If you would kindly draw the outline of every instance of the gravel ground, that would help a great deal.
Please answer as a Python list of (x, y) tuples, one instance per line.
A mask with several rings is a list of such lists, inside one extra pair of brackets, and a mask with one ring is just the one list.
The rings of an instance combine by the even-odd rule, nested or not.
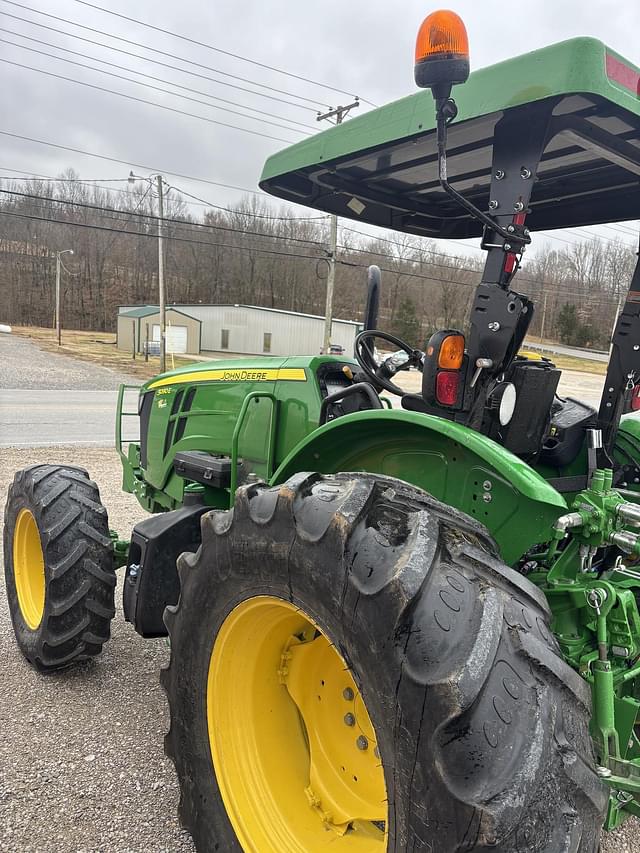
[[(15, 853), (151, 853), (165, 851), (180, 853), (195, 850), (189, 836), (181, 830), (176, 817), (178, 792), (172, 764), (163, 755), (163, 736), (169, 724), (165, 698), (158, 682), (159, 669), (167, 662), (168, 650), (163, 640), (142, 640), (124, 620), (121, 609), (121, 587), (116, 591), (117, 613), (103, 656), (65, 673), (41, 677), (27, 665), (15, 645), (3, 584), (0, 588), (0, 842), (0, 851)], [(34, 462), (57, 461), (84, 465), (100, 485), (102, 499), (108, 509), (110, 525), (125, 535), (145, 515), (132, 496), (120, 492), (120, 463), (114, 451), (106, 449), (48, 448), (28, 451), (7, 449), (0, 451), (0, 503), (4, 506), (7, 488), (14, 470)]]
[(29, 340), (15, 335), (0, 334), (0, 388), (9, 389), (88, 390), (117, 390), (121, 383), (135, 384), (136, 380), (125, 374), (119, 374), (108, 368), (74, 359), (64, 355), (41, 350)]

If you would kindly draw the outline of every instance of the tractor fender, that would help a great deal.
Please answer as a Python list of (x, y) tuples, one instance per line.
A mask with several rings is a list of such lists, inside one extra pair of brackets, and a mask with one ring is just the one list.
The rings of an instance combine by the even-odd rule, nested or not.
[(363, 412), (336, 419), (318, 428), (296, 445), (282, 462), (270, 480), (271, 485), (280, 484), (296, 473), (313, 471), (323, 473), (363, 471), (397, 478), (421, 488), (446, 504), (461, 510), (484, 524), (496, 540), (505, 561), (512, 565), (533, 546), (551, 540), (553, 523), (567, 510), (566, 500), (547, 481), (527, 464), (492, 440), (460, 424), (430, 415), (402, 410), (376, 410)]

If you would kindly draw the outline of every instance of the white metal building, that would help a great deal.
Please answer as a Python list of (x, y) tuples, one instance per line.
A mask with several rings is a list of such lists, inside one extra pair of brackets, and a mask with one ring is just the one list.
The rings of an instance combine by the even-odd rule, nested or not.
[[(201, 352), (214, 354), (285, 355), (310, 355), (319, 354), (322, 348), (324, 333), (324, 317), (249, 305), (226, 305), (176, 304), (168, 307), (201, 321)], [(331, 343), (343, 347), (346, 355), (352, 355), (355, 337), (363, 325), (355, 321), (333, 319)], [(134, 311), (141, 306), (129, 306), (119, 307), (119, 315)]]

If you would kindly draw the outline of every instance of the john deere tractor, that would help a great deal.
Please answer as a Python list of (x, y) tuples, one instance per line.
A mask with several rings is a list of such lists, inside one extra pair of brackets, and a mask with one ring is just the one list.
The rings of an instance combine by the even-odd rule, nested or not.
[[(9, 492), (4, 533), (7, 589), (18, 646), (33, 665), (46, 673), (98, 654), (109, 635), (117, 568), (124, 567), (124, 615), (143, 637), (169, 636), (172, 662), (162, 674), (172, 717), (164, 748), (175, 764), (181, 788), (180, 816), (200, 851), (287, 853), (412, 851), (426, 853), (596, 853), (601, 833), (640, 811), (640, 420), (631, 413), (640, 408), (640, 267), (636, 268), (616, 326), (600, 409), (557, 394), (560, 371), (550, 362), (520, 354), (535, 305), (511, 286), (533, 231), (640, 218), (640, 71), (597, 40), (578, 38), (469, 74), (466, 32), (455, 13), (438, 12), (426, 18), (417, 38), (415, 73), (421, 91), (300, 143), (268, 159), (260, 186), (280, 198), (344, 217), (425, 237), (480, 238), (487, 257), (466, 332), (449, 328), (432, 335), (423, 352), (376, 329), (377, 270), (371, 269), (366, 328), (357, 339), (355, 357), (246, 358), (202, 364), (160, 375), (139, 391), (139, 443), (123, 443), (124, 389), (120, 393), (117, 442), (125, 487), (150, 514), (125, 541), (111, 530), (96, 486), (83, 469), (46, 463), (19, 471)], [(422, 393), (403, 393), (396, 374), (411, 367), (422, 372)], [(376, 341), (386, 341), (396, 352), (378, 359)], [(388, 394), (397, 395), (399, 407), (387, 407)]]

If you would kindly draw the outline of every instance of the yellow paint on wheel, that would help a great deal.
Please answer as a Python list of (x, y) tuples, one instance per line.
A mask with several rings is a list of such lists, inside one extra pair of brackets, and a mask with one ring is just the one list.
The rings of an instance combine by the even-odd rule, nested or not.
[(387, 848), (387, 803), (385, 781), (375, 732), (362, 696), (344, 659), (310, 617), (288, 602), (269, 596), (258, 596), (243, 601), (226, 618), (216, 638), (210, 661), (207, 689), (207, 710), (210, 745), (215, 773), (225, 807), (241, 847), (248, 853), (317, 853), (327, 850), (348, 853), (383, 853)]
[(45, 581), (44, 560), (39, 532), (35, 519), (30, 510), (23, 508), (19, 513), (15, 524), (13, 546), (13, 570), (19, 606), (24, 621), (31, 630), (36, 630), (42, 621), (45, 599)]

